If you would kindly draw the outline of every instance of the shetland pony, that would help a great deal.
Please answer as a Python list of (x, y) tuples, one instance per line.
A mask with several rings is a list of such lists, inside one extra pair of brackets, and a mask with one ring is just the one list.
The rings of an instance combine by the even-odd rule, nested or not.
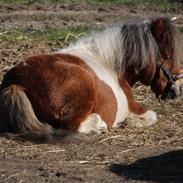
[(30, 133), (37, 133), (54, 134), (54, 129), (62, 129), (75, 132), (89, 133), (92, 132), (98, 133), (107, 132), (110, 127), (119, 127), (126, 118), (132, 118), (138, 121), (138, 126), (149, 126), (154, 124), (157, 120), (156, 112), (144, 107), (133, 98), (131, 87), (138, 81), (145, 85), (150, 86), (157, 97), (167, 98), (165, 97), (173, 98), (182, 93), (182, 80), (176, 78), (180, 73), (177, 63), (179, 61), (180, 39), (175, 27), (169, 19), (165, 18), (157, 18), (153, 20), (141, 19), (129, 21), (119, 26), (109, 28), (105, 30), (80, 39), (68, 47), (53, 54), (43, 54), (31, 56), (21, 63), (9, 70), (5, 75), (2, 82), (0, 92), (0, 132), (9, 132), (29, 134)]

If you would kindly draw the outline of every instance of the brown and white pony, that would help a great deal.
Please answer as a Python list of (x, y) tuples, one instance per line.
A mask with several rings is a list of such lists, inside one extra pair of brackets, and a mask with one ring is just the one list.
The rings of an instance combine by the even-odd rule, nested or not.
[(161, 96), (163, 98), (169, 97), (173, 98), (182, 93), (182, 79), (177, 80), (176, 76), (180, 74), (179, 69), (176, 64), (179, 59), (179, 37), (175, 27), (169, 19), (165, 18), (157, 18), (153, 20), (140, 19), (127, 22), (117, 27), (112, 27), (105, 30), (80, 39), (76, 42), (54, 54), (43, 54), (32, 56), (8, 71), (5, 75), (1, 85), (0, 94), (0, 132), (31, 133), (46, 133), (50, 134), (54, 133), (54, 129), (62, 129), (70, 131), (86, 133), (94, 132), (98, 133), (107, 132), (110, 127), (119, 127), (126, 118), (133, 118), (138, 122), (138, 126), (149, 126), (154, 124), (157, 120), (156, 112), (143, 107), (133, 98), (131, 88), (138, 80), (145, 85), (150, 86), (157, 97)]

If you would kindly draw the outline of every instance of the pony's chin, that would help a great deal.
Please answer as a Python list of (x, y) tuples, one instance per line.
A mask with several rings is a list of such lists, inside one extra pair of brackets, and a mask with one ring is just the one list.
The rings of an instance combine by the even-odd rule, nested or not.
[(174, 99), (183, 95), (183, 85), (179, 87), (178, 87), (175, 85), (174, 84), (168, 93), (168, 97), (171, 99)]
[(166, 95), (166, 99), (174, 99), (178, 97), (173, 89), (170, 89)]
[(173, 85), (166, 94), (158, 96), (157, 98), (159, 98), (163, 100), (168, 99), (174, 99), (178, 97), (182, 94), (180, 90), (178, 89), (180, 88), (177, 88)]
[(155, 94), (156, 98), (159, 100), (173, 99), (174, 99), (178, 96), (176, 96), (174, 91), (172, 89), (171, 91), (167, 91), (169, 92), (165, 94)]

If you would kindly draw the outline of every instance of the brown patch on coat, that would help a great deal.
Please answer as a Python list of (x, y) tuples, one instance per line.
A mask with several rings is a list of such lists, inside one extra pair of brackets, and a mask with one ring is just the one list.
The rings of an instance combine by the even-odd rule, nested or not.
[(33, 109), (36, 116), (40, 121), (48, 123), (55, 128), (60, 128), (73, 131), (77, 131), (82, 121), (85, 120), (88, 115), (94, 112), (98, 113), (106, 123), (110, 126), (114, 121), (117, 109), (116, 100), (112, 91), (111, 88), (97, 78), (95, 73), (79, 58), (71, 55), (63, 54), (55, 54), (51, 55), (45, 54), (30, 57), (26, 60), (26, 64), (22, 63), (19, 64), (6, 73), (1, 86), (1, 91), (12, 85), (19, 85), (23, 87), (26, 94), (31, 103)]
[(116, 115), (117, 111), (117, 102), (113, 92), (109, 86), (102, 81), (97, 79), (96, 82), (96, 104), (94, 110), (94, 112), (99, 114), (106, 123), (108, 127), (112, 127), (115, 120)]

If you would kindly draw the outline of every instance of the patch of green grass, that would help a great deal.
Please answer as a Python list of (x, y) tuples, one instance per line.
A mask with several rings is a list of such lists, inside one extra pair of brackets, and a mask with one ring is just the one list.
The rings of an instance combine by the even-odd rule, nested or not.
[(122, 4), (130, 6), (143, 7), (157, 7), (166, 9), (177, 8), (177, 7), (179, 8), (183, 8), (183, 3), (182, 5), (183, 1), (182, 3), (180, 0), (178, 2), (174, 2), (170, 0), (87, 0), (88, 3), (92, 5), (98, 5), (115, 4)]
[(14, 5), (12, 4), (16, 5), (14, 4), (19, 5), (17, 4), (21, 5), (25, 4), (23, 5), (30, 5), (35, 3), (48, 4), (48, 3), (51, 4), (60, 3), (60, 4), (64, 3), (62, 4), (66, 3), (70, 4), (75, 3), (77, 2), (78, 4), (79, 0), (0, 0), (0, 5), (8, 4), (12, 5), (10, 4)]
[(70, 27), (62, 29), (51, 29), (44, 31), (37, 31), (29, 29), (20, 29), (5, 31), (0, 32), (0, 41), (17, 41), (15, 42), (23, 41), (27, 41), (31, 42), (38, 41), (43, 41), (47, 42), (51, 41), (55, 41), (59, 40), (64, 42), (67, 43), (84, 35), (88, 33), (92, 30), (97, 29), (96, 27), (93, 27), (85, 25), (79, 25), (81, 26)]

